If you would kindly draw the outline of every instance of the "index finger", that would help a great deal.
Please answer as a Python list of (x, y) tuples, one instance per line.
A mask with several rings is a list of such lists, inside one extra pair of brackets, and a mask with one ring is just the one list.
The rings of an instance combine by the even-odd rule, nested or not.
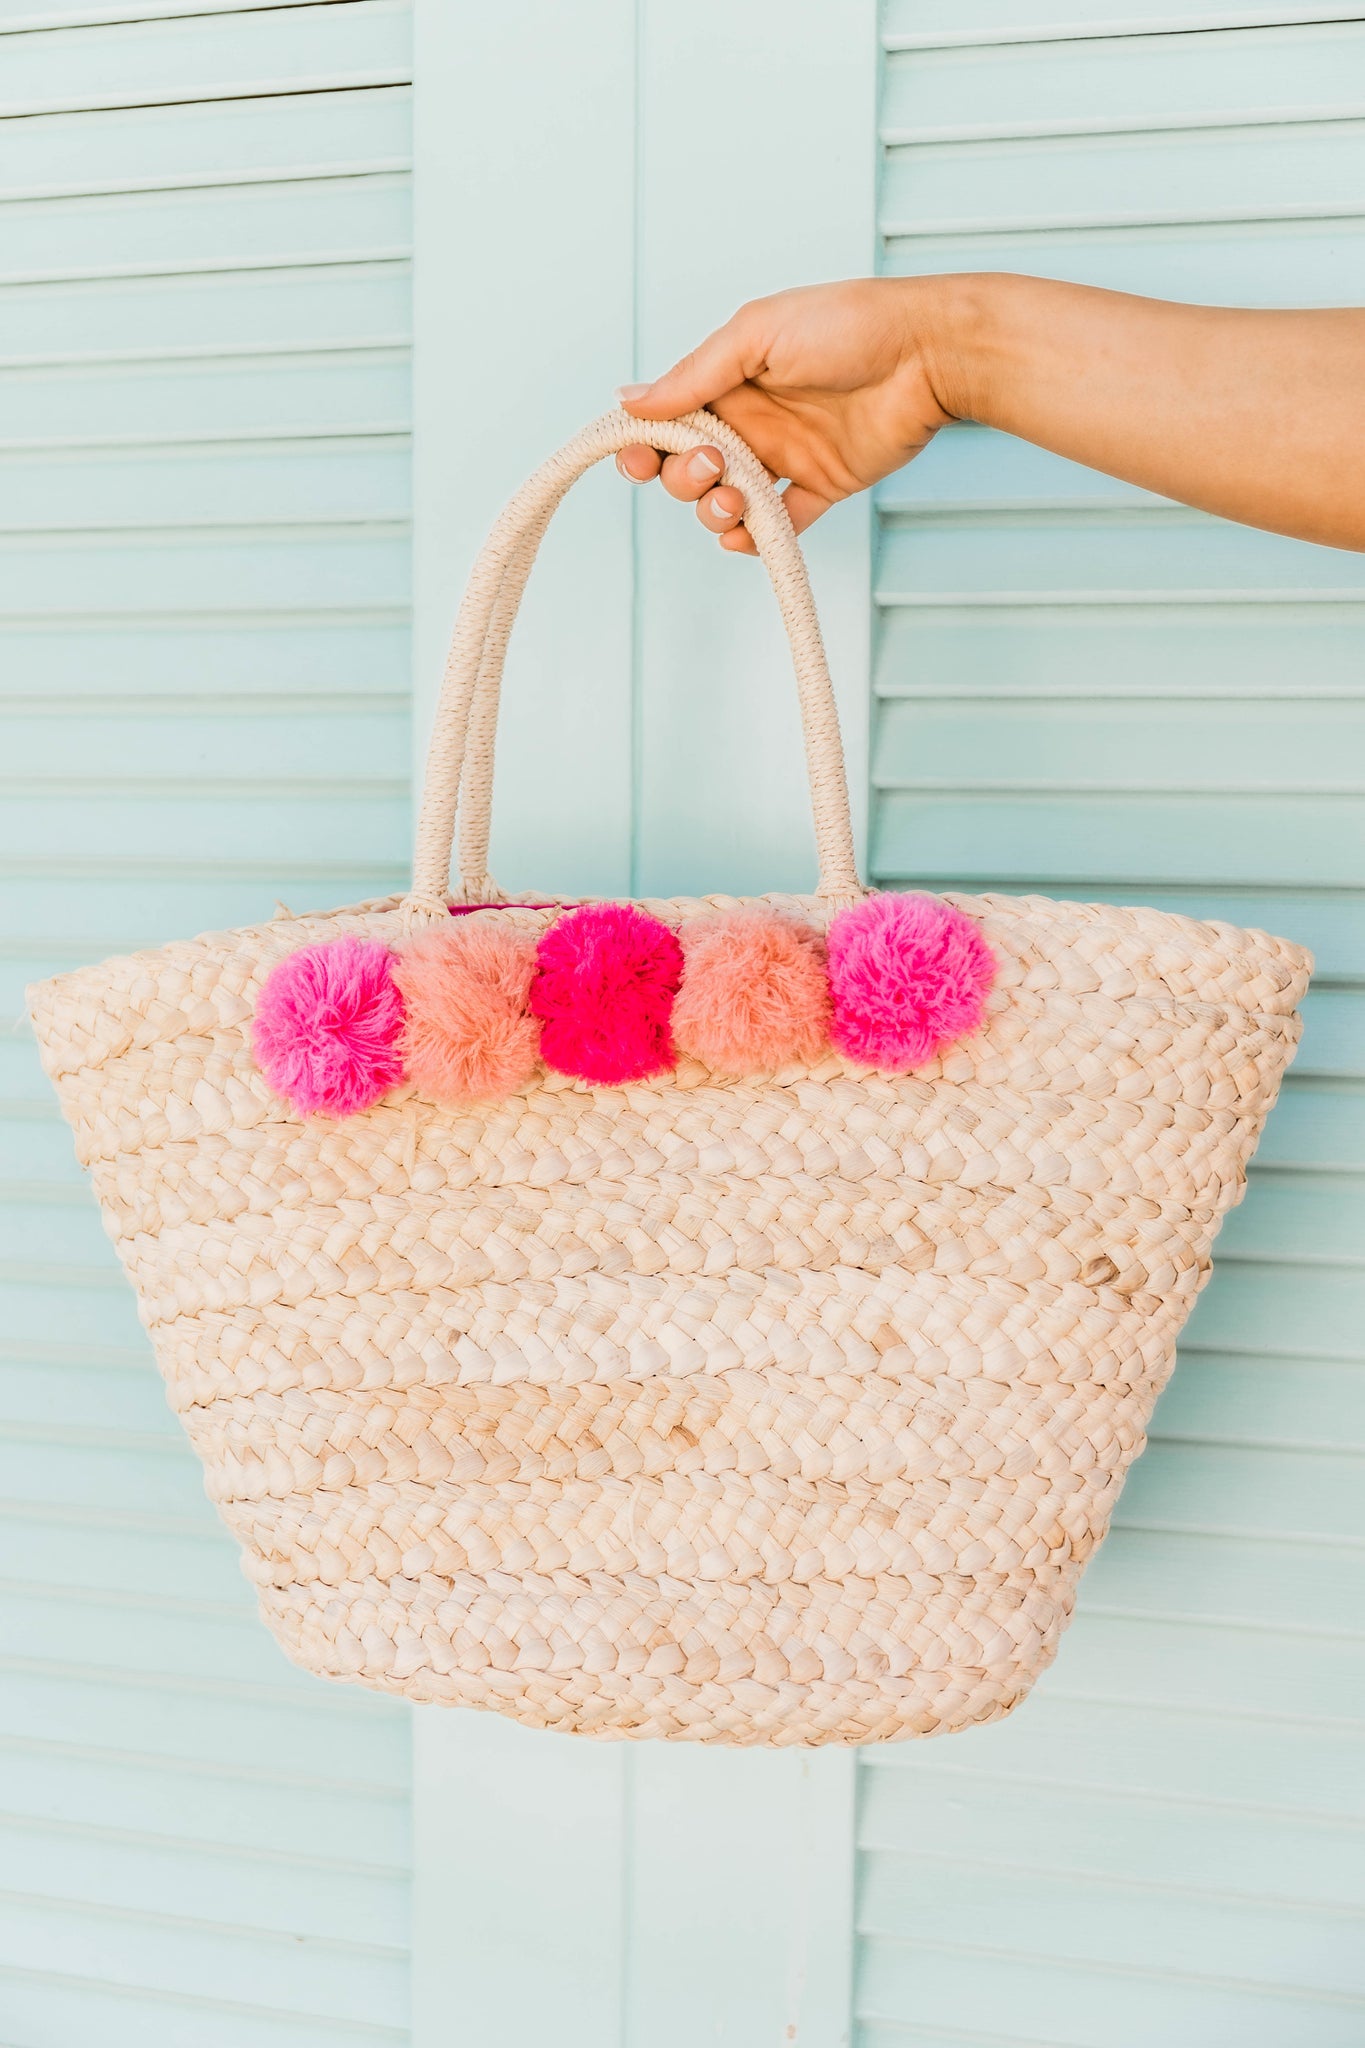
[(616, 395), (625, 410), (643, 419), (666, 419), (703, 407), (746, 381), (761, 365), (761, 357), (754, 355), (748, 306), (743, 308), (652, 384), (624, 386)]

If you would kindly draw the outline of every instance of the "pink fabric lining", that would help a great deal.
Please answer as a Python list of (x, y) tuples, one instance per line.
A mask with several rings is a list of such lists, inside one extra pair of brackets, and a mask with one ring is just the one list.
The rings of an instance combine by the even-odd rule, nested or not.
[(560, 909), (562, 906), (556, 903), (532, 902), (499, 902), (459, 905), (447, 905), (450, 915), (457, 917), (468, 915), (485, 910), (510, 910), (515, 909), (538, 910)]

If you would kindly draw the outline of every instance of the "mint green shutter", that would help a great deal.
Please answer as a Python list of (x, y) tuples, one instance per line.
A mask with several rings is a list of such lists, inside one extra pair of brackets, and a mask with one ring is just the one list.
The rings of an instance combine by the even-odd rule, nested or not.
[[(876, 27), (873, 0), (639, 0), (532, 0), (499, 10), (417, 0), (414, 574), (418, 754), (462, 577), (496, 510), (545, 455), (611, 402), (615, 384), (663, 365), (746, 296), (807, 274), (852, 275), (872, 263)], [(685, 1744), (587, 1742), (421, 1707), (414, 1711), (414, 2048), (849, 2048), (854, 1764), (850, 1752), (713, 1752)], [(511, 649), (494, 813), (493, 872), (507, 886), (612, 892), (810, 886), (814, 862), (793, 681), (771, 590), (753, 565), (723, 557), (687, 510), (624, 485), (608, 464), (578, 484), (550, 528)], [(870, 507), (862, 500), (821, 525), (810, 549), (860, 800), (865, 790)], [(732, 118), (779, 121), (784, 136), (819, 133), (819, 149), (775, 148), (764, 183), (736, 169), (749, 151)]]
[[(978, 428), (961, 428), (879, 493), (873, 867), (881, 882), (1032, 890), (1157, 904), (1287, 932), (1318, 951), (1304, 1043), (1156, 1419), (1054, 1670), (1014, 1721), (946, 1743), (862, 1755), (857, 2006), (862, 2048), (989, 2042), (999, 2048), (1354, 2048), (1365, 2036), (1360, 1907), (1365, 1902), (1362, 1510), (1365, 1434), (1365, 864), (1365, 559), (1211, 521)], [(1365, 125), (1365, 23), (1348, 21), (1224, 29), (1193, 6), (1149, 19), (1100, 0), (1055, 9), (892, 0), (884, 16), (880, 221), (888, 273), (1002, 268), (1208, 302), (1288, 305), (1365, 300)], [(1272, 23), (1292, 10), (1248, 8), (1217, 18)]]
[[(1362, 1008), (1361, 559), (1221, 527), (977, 430), (958, 429), (879, 496), (874, 559), (866, 505), (843, 508), (810, 537), (876, 875), (885, 883), (997, 885), (1170, 903), (1293, 932), (1320, 952), (1307, 1039), (1169, 1395), (1055, 1672), (1014, 1722), (948, 1743), (807, 1760), (589, 1746), (312, 1684), (272, 1651), (157, 1387), (144, 1342), (26, 1041), (5, 1048), (0, 1356), (0, 2039), (7, 2048), (309, 2048), (375, 2041), (417, 2048), (692, 2048), (697, 2041), (858, 2048), (1358, 2048), (1360, 1718)], [(408, 9), (389, 0), (242, 7), (50, 3), (0, 15), (1, 114), (0, 204), (0, 612), (7, 803), (0, 942), (14, 1016), (24, 979), (106, 951), (395, 886), (404, 872), (410, 780), (408, 606)], [(1151, 9), (1084, 0), (1020, 16), (1014, 0), (892, 0), (879, 95), (870, 0), (590, 0), (502, 9), (417, 0), (416, 659), (421, 728), (462, 570), (502, 496), (626, 376), (655, 369), (747, 294), (875, 264), (874, 143), (888, 269), (1015, 267), (1178, 296), (1288, 304), (1362, 297), (1362, 27), (1340, 6)], [(495, 857), (505, 881), (606, 890), (799, 882), (808, 865), (794, 720), (768, 598), (745, 565), (719, 560), (679, 510), (594, 477), (560, 515), (512, 662)], [(736, 120), (752, 108), (773, 142), (759, 177)]]
[[(391, 0), (249, 9), (200, 6), (6, 8), (0, 28), (0, 124), (0, 750), (4, 783), (0, 956), (5, 1016), (18, 1019), (24, 981), (103, 954), (266, 915), (277, 895), (301, 908), (392, 887), (406, 858), (408, 677), (408, 18)], [(408, 2040), (408, 1723), (402, 1706), (305, 1679), (273, 1648), (160, 1387), (142, 1330), (26, 1035), (0, 1045), (0, 2038), (10, 2048), (337, 2048)]]

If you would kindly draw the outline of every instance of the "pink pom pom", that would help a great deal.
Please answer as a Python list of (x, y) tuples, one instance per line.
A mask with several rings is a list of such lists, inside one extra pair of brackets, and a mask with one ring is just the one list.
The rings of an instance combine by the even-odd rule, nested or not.
[(553, 923), (541, 938), (531, 996), (531, 1010), (542, 1020), (541, 1053), (547, 1065), (560, 1072), (608, 1087), (657, 1075), (675, 1064), (669, 1021), (671, 1004), (682, 974), (682, 951), (675, 934), (659, 921), (629, 904), (587, 904)]
[(976, 923), (954, 907), (928, 895), (877, 895), (836, 915), (827, 934), (833, 1013), (831, 1036), (835, 1047), (853, 1062), (899, 1073), (926, 1062), (949, 1044), (979, 1028), (998, 967)]
[(345, 1116), (367, 1109), (404, 1077), (397, 1043), (403, 1024), (403, 1003), (391, 975), (392, 957), (386, 947), (347, 936), (292, 953), (270, 972), (258, 999), (252, 1035), (256, 1060), (272, 1089), (302, 1114)]
[(470, 917), (449, 930), (427, 932), (403, 949), (393, 973), (408, 1016), (400, 1045), (409, 1078), (427, 1094), (440, 1101), (458, 1102), (502, 1096), (525, 1084), (536, 1071), (540, 1028), (529, 1012), (529, 994), (536, 963), (535, 941), (492, 918)]
[(753, 909), (726, 913), (685, 924), (681, 933), (685, 964), (672, 1021), (677, 1047), (718, 1072), (740, 1074), (816, 1060), (827, 1044), (830, 1009), (823, 940), (812, 928), (776, 911)]

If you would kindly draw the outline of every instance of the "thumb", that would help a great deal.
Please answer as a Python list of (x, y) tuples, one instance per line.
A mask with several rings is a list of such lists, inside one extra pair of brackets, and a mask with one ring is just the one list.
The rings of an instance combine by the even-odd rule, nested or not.
[(624, 410), (642, 420), (661, 420), (695, 410), (716, 400), (745, 381), (758, 364), (746, 347), (742, 313), (714, 332), (663, 375), (650, 384), (625, 386), (616, 394)]

